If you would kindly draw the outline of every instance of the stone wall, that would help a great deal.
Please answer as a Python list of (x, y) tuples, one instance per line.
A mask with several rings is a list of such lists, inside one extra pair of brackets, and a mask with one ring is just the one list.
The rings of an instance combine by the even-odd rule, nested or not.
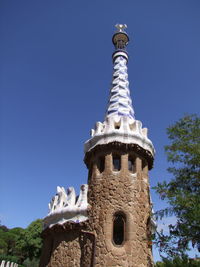
[[(149, 267), (153, 266), (151, 242), (150, 237), (150, 223), (151, 207), (149, 191), (148, 170), (148, 163), (145, 159), (144, 151), (140, 154), (135, 152), (128, 146), (122, 146), (114, 144), (100, 147), (87, 156), (87, 165), (89, 169), (88, 186), (89, 184), (88, 200), (90, 207), (88, 210), (89, 221), (82, 223), (72, 223), (68, 222), (63, 225), (56, 225), (51, 228), (46, 229), (43, 233), (44, 244), (41, 258), (40, 267), (133, 267)], [(120, 245), (116, 245), (113, 240), (113, 217), (116, 212), (120, 212), (125, 215), (124, 242)], [(113, 171), (113, 155), (118, 155), (121, 159), (121, 167), (120, 171)], [(132, 172), (128, 170), (128, 157), (130, 156), (135, 159), (135, 171)], [(102, 159), (104, 163), (102, 168)]]
[[(101, 149), (92, 155), (90, 164), (89, 181), (89, 194), (88, 199), (91, 206), (89, 213), (90, 222), (89, 223), (90, 230), (96, 233), (96, 248), (95, 267), (103, 266), (110, 267), (146, 267), (152, 266), (152, 255), (149, 232), (149, 218), (151, 211), (151, 206), (149, 193), (148, 170), (148, 165), (142, 157), (132, 151), (127, 149), (123, 152), (120, 147), (113, 146), (106, 151)], [(115, 245), (113, 241), (113, 215), (117, 212), (122, 212), (126, 215), (125, 232), (125, 242), (121, 245)], [(119, 155), (121, 158), (121, 171), (113, 171), (112, 155)], [(136, 158), (136, 173), (131, 173), (128, 169), (128, 154)], [(98, 166), (98, 159), (105, 157), (105, 168), (103, 172), (100, 172)]]
[[(85, 266), (89, 267), (91, 265), (85, 265), (85, 258), (91, 262), (93, 257), (91, 249), (88, 252), (86, 247), (85, 249), (85, 243), (87, 247), (92, 248), (93, 241), (90, 235), (85, 229), (87, 228), (86, 224), (77, 224), (68, 222), (63, 225), (57, 225), (51, 228), (46, 229), (43, 233), (43, 242), (44, 240), (41, 258), (39, 267), (76, 267)], [(84, 256), (87, 254), (87, 257)]]

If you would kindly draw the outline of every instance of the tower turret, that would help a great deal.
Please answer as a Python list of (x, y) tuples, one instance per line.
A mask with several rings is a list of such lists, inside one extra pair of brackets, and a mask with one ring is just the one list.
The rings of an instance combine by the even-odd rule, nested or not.
[(89, 170), (88, 181), (89, 190), (88, 199), (90, 205), (89, 216), (89, 225), (90, 231), (96, 234), (95, 257), (96, 266), (129, 266), (133, 267), (148, 266), (152, 266), (152, 255), (150, 242), (151, 232), (151, 205), (149, 189), (148, 172), (152, 167), (154, 155), (154, 148), (152, 143), (147, 136), (147, 129), (142, 127), (142, 123), (135, 118), (129, 87), (128, 74), (127, 70), (128, 56), (126, 49), (129, 39), (128, 35), (125, 31), (126, 25), (116, 24), (117, 31), (113, 36), (112, 40), (115, 47), (115, 50), (112, 56), (113, 60), (113, 73), (112, 82), (109, 99), (104, 122), (97, 122), (94, 129), (91, 130), (91, 138), (85, 144), (85, 162)]
[(70, 186), (66, 191), (64, 187), (57, 186), (57, 193), (49, 204), (49, 214), (44, 218), (43, 245), (40, 267), (108, 267), (148, 267), (153, 266), (151, 246), (151, 232), (152, 228), (151, 211), (151, 203), (149, 190), (148, 171), (153, 167), (154, 148), (152, 143), (147, 136), (147, 129), (142, 127), (142, 123), (135, 118), (129, 87), (127, 66), (128, 56), (126, 49), (129, 39), (128, 35), (125, 31), (127, 25), (116, 24), (117, 30), (112, 39), (115, 49), (113, 56), (113, 76), (109, 99), (104, 121), (96, 123), (95, 128), (91, 130), (91, 137), (84, 145), (85, 156), (84, 160), (89, 171), (88, 178), (88, 185), (82, 185), (80, 195), (76, 196), (74, 188)]

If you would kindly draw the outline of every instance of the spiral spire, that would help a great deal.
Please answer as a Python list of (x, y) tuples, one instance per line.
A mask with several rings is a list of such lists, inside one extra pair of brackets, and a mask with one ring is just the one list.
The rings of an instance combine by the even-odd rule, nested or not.
[(106, 114), (106, 118), (113, 116), (126, 116), (130, 118), (135, 119), (134, 112), (130, 95), (128, 76), (127, 68), (128, 56), (126, 49), (129, 39), (127, 33), (123, 30), (128, 27), (124, 24), (116, 24), (117, 32), (113, 36), (112, 40), (115, 47), (115, 50), (113, 54), (113, 63), (114, 65), (113, 70), (113, 74), (112, 85), (110, 91), (110, 95), (107, 109)]
[(112, 85), (110, 91), (110, 95), (106, 112), (105, 119), (103, 122), (96, 122), (94, 129), (91, 129), (91, 138), (85, 142), (84, 148), (85, 154), (85, 159), (86, 165), (90, 154), (95, 148), (109, 144), (117, 143), (121, 145), (125, 144), (128, 146), (134, 146), (140, 150), (145, 154), (149, 161), (149, 168), (151, 168), (155, 151), (152, 143), (147, 135), (148, 131), (147, 128), (143, 128), (141, 122), (135, 119), (134, 112), (130, 95), (127, 67), (128, 58), (128, 54), (126, 50), (129, 40), (128, 34), (124, 30), (128, 27), (124, 24), (116, 24), (117, 31), (112, 38), (115, 50), (112, 56), (113, 60), (113, 72)]

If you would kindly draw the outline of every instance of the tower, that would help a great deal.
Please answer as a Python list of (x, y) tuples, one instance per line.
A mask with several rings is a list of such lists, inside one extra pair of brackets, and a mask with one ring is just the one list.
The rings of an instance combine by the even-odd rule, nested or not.
[(135, 118), (129, 87), (127, 66), (128, 60), (128, 54), (126, 50), (129, 38), (125, 31), (126, 25), (117, 24), (117, 30), (112, 39), (115, 49), (113, 56), (113, 77), (109, 100), (104, 122), (96, 122), (95, 129), (91, 129), (91, 138), (84, 144), (85, 156), (84, 161), (88, 169), (88, 185), (82, 185), (79, 197), (76, 197), (74, 189), (70, 187), (67, 191), (62, 187), (58, 187), (56, 195), (49, 204), (50, 213), (44, 218), (44, 227), (43, 236), (44, 242), (40, 264), (40, 267), (79, 267), (115, 267), (148, 267), (153, 266), (151, 246), (151, 231), (154, 223), (151, 217), (151, 207), (148, 172), (152, 168), (154, 155), (154, 146), (147, 136), (147, 129), (142, 127), (142, 123)]
[(117, 25), (117, 31), (113, 36), (112, 40), (115, 47), (115, 50), (112, 56), (113, 60), (113, 77), (108, 106), (104, 122), (97, 122), (95, 129), (91, 131), (91, 138), (85, 144), (85, 162), (89, 170), (88, 182), (89, 192), (88, 196), (91, 209), (89, 210), (90, 230), (96, 233), (96, 262), (95, 266), (130, 266), (134, 267), (147, 266), (152, 266), (152, 255), (150, 242), (152, 222), (151, 215), (151, 206), (148, 176), (148, 171), (152, 168), (154, 153), (154, 149), (152, 143), (147, 136), (147, 129), (142, 127), (142, 123), (135, 118), (130, 95), (127, 69), (128, 55), (126, 48), (129, 38), (124, 29), (127, 25)]

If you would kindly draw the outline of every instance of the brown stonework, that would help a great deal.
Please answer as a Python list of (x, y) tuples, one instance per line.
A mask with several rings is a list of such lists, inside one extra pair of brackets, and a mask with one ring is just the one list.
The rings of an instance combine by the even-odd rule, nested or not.
[(44, 240), (41, 258), (39, 267), (72, 267), (70, 266), (77, 267), (88, 267), (92, 264), (94, 259), (94, 255), (93, 251), (95, 239), (93, 233), (89, 233), (85, 230), (87, 227), (87, 223), (76, 224), (68, 222), (63, 225), (57, 225), (51, 228), (44, 230), (42, 234)]
[(102, 145), (98, 145), (96, 146), (91, 150), (85, 154), (85, 156), (84, 161), (88, 168), (89, 170), (89, 165), (91, 161), (91, 157), (92, 158), (98, 153), (101, 151), (105, 151), (108, 149), (112, 149), (114, 145), (115, 148), (115, 151), (121, 151), (119, 150), (128, 151), (133, 151), (141, 156), (146, 161), (148, 165), (148, 169), (151, 170), (153, 167), (153, 163), (154, 159), (152, 155), (149, 151), (144, 149), (138, 145), (136, 144), (128, 144), (122, 143), (115, 141), (117, 142), (113, 142), (106, 144)]
[[(144, 151), (140, 154), (131, 149), (132, 147), (114, 143), (99, 148), (87, 155), (87, 166), (89, 167), (88, 184), (89, 186), (88, 199), (90, 206), (88, 213), (90, 219), (86, 222), (77, 224), (68, 222), (63, 225), (57, 225), (44, 231), (43, 236), (44, 241), (43, 250), (39, 267), (139, 267), (153, 267), (151, 243), (150, 221), (151, 207), (149, 192), (148, 169), (148, 164), (144, 156)], [(125, 217), (124, 242), (120, 245), (116, 245), (113, 240), (113, 220), (115, 212), (121, 212)], [(121, 167), (120, 171), (113, 171), (113, 155), (117, 155), (121, 160)], [(128, 170), (128, 159), (130, 155), (135, 159), (135, 174)], [(105, 158), (103, 168), (99, 161)]]
[[(95, 266), (100, 267), (106, 266), (107, 267), (115, 266), (126, 267), (153, 266), (151, 246), (149, 246), (149, 218), (151, 211), (151, 206), (149, 194), (148, 169), (148, 165), (144, 164), (145, 160), (141, 155), (137, 154), (132, 150), (124, 149), (122, 145), (120, 149), (113, 144), (113, 146), (104, 146), (104, 149), (95, 150), (95, 153), (91, 153), (92, 157), (87, 159), (88, 166), (93, 169), (89, 173), (89, 177), (88, 181), (89, 187), (89, 203), (91, 206), (89, 213), (89, 229), (96, 233), (96, 243)], [(113, 241), (113, 217), (116, 212), (122, 212), (126, 215), (125, 232), (125, 242), (121, 245), (115, 245)], [(136, 173), (131, 173), (128, 169), (128, 156), (133, 153), (136, 160)], [(112, 156), (118, 154), (121, 158), (121, 171), (113, 171)], [(105, 167), (104, 171), (100, 173), (97, 167), (98, 158), (105, 155)]]

